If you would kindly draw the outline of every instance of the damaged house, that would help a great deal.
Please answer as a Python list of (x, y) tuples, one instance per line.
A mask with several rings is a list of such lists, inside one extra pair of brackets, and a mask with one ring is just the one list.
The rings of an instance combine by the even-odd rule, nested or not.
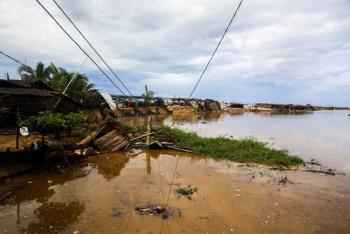
[(81, 107), (80, 103), (65, 95), (53, 90), (43, 82), (37, 81), (29, 83), (22, 80), (0, 80), (0, 125), (6, 123), (6, 125), (15, 124), (18, 118), (24, 118), (35, 115), (39, 112), (50, 110), (55, 112), (66, 113), (78, 111)]

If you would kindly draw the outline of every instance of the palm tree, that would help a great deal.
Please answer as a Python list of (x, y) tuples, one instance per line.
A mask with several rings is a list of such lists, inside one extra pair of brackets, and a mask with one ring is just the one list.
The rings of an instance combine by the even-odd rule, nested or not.
[[(69, 72), (62, 68), (58, 68), (51, 63), (52, 78), (48, 82), (50, 87), (58, 91), (63, 92), (67, 88), (65, 94), (71, 97), (77, 101), (81, 103), (85, 103), (90, 97), (91, 93), (90, 91), (95, 88), (95, 84), (89, 82), (88, 78), (82, 74), (77, 74)], [(70, 82), (73, 78), (75, 76), (75, 79), (71, 83)], [(70, 83), (69, 88), (66, 87)]]
[[(60, 92), (64, 91), (71, 80), (74, 77), (75, 73), (69, 72), (63, 68), (57, 67), (52, 63), (47, 67), (41, 62), (39, 62), (35, 69), (25, 65), (20, 66), (18, 69), (19, 74), (21, 75), (21, 79), (26, 81), (31, 82), (39, 80), (42, 81), (48, 85), (53, 89)], [(89, 99), (91, 99), (91, 90), (95, 88), (95, 84), (89, 82), (88, 78), (84, 75), (78, 73), (75, 78), (71, 83), (65, 93), (66, 94), (77, 101), (83, 104)]]
[(50, 80), (51, 76), (51, 65), (47, 67), (41, 62), (39, 62), (34, 70), (32, 67), (25, 65), (21, 65), (18, 69), (18, 71), (20, 75), (22, 80), (28, 81), (30, 82), (39, 80), (44, 82), (46, 83)]
[(144, 99), (146, 106), (149, 106), (150, 101), (154, 96), (155, 92), (154, 92), (150, 90), (149, 91), (147, 85), (145, 85), (145, 90), (143, 94), (140, 96)]

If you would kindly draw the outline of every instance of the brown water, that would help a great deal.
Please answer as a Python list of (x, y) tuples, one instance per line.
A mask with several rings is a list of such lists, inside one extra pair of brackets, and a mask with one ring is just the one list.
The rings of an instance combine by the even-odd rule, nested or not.
[[(90, 158), (69, 168), (46, 171), (40, 170), (5, 180), (0, 181), (0, 232), (9, 233), (350, 233), (350, 175), (329, 176), (299, 171), (282, 172), (269, 170), (263, 167), (247, 167), (231, 162), (215, 160), (171, 151), (139, 151), (135, 154), (121, 153), (106, 154)], [(269, 142), (275, 147), (287, 148), (307, 159), (313, 157), (328, 165), (349, 171), (349, 120), (345, 112), (317, 112), (306, 115), (267, 115), (251, 113), (236, 115), (208, 113), (200, 116), (192, 115), (177, 117), (176, 126), (207, 136), (223, 135), (236, 138), (250, 136)], [(138, 214), (135, 209), (152, 203), (164, 207), (168, 200), (169, 207), (176, 213), (168, 219), (164, 220), (158, 217)], [(191, 200), (177, 195), (174, 190), (189, 185), (197, 186), (199, 190), (193, 196)], [(154, 122), (171, 124), (174, 116), (153, 116)], [(142, 125), (147, 122), (141, 118), (124, 118), (124, 122), (135, 125)], [(278, 182), (286, 176), (289, 182), (285, 185)], [(176, 173), (174, 174), (177, 158), (179, 159)]]
[[(330, 167), (345, 171), (350, 172), (350, 122), (349, 111), (319, 111), (306, 114), (291, 115), (248, 112), (239, 114), (217, 113), (206, 113), (202, 115), (162, 116), (157, 116), (153, 117), (155, 123), (163, 123), (172, 125), (175, 119), (175, 126), (190, 131), (196, 132), (200, 135), (213, 137), (222, 136), (237, 138), (246, 137), (252, 137), (268, 143), (273, 147), (287, 149), (294, 154), (298, 154), (304, 159), (309, 160), (313, 158)], [(146, 124), (145, 119), (128, 118), (124, 118), (123, 121), (130, 124)]]
[[(348, 176), (328, 176), (303, 172), (281, 172), (268, 170), (261, 167), (253, 168), (240, 166), (235, 163), (185, 155), (170, 151), (139, 151), (136, 156), (122, 153), (107, 154), (89, 158), (87, 162), (83, 162), (66, 169), (59, 169), (60, 173), (54, 172), (40, 171), (0, 182), (0, 232), (15, 233), (350, 233), (350, 190)], [(152, 203), (162, 205), (166, 202), (170, 190), (169, 206), (178, 211), (175, 215), (166, 220), (153, 216), (141, 216), (135, 211), (136, 207)], [(190, 200), (185, 197), (178, 197), (174, 191), (179, 186), (195, 185), (199, 189)], [(292, 183), (281, 185), (277, 182), (286, 175)], [(178, 155), (179, 163), (172, 188), (171, 183)]]

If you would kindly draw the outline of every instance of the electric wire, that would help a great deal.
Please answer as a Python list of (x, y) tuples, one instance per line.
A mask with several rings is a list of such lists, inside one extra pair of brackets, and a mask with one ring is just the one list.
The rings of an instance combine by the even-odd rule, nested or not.
[(101, 60), (107, 67), (111, 72), (117, 79), (120, 83), (127, 91), (131, 96), (134, 96), (126, 86), (123, 82), (118, 76), (107, 63), (100, 54), (86, 37), (72, 20), (63, 9), (57, 2), (58, 1), (54, 0), (53, 1), (55, 4), (65, 16), (70, 22), (73, 26), (84, 39), (87, 43), (97, 55)]
[(240, 8), (242, 4), (243, 0), (240, 0), (240, 2), (234, 13), (229, 22), (221, 38), (218, 43), (209, 60), (201, 74), (189, 96), (190, 99), (192, 96), (199, 84), (207, 70), (210, 64), (219, 48), (222, 42), (230, 27), (233, 21), (236, 16), (238, 11)]
[(28, 66), (18, 60), (9, 55), (2, 51), (0, 51), (0, 53), (4, 55), (6, 57), (23, 66)]
[[(238, 11), (240, 8), (242, 4), (243, 0), (240, 0), (240, 2), (236, 9), (227, 26), (217, 45), (210, 58), (195, 85), (190, 94), (188, 99), (190, 99), (197, 88), (199, 84), (207, 70), (210, 64), (219, 48), (233, 21), (236, 16)], [(166, 205), (168, 207), (169, 200), (172, 189), (174, 178), (177, 171), (179, 160), (179, 155), (177, 155), (177, 157), (174, 171), (167, 198)], [(160, 232), (161, 233), (163, 229), (163, 226), (164, 222), (162, 222), (162, 224)], [(172, 125), (172, 126), (175, 124), (176, 118), (174, 118)], [(182, 108), (178, 116), (180, 116), (180, 115), (183, 110)]]
[(67, 36), (71, 39), (78, 48), (91, 60), (94, 64), (113, 85), (125, 96), (127, 96), (126, 95), (114, 81), (105, 73), (102, 69), (91, 57), (74, 39), (63, 27), (56, 19), (45, 7), (39, 0), (35, 0), (43, 9), (55, 22), (66, 35)]
[[(221, 37), (210, 58), (203, 70), (195, 85), (190, 94), (188, 98), (189, 99), (191, 98), (205, 74), (208, 69), (209, 66), (219, 48), (229, 29), (241, 6), (243, 2), (243, 0), (240, 0), (240, 1), (236, 9), (224, 31), (223, 35)], [(171, 126), (173, 127), (176, 121), (176, 119), (175, 117)], [(183, 113), (183, 108), (178, 115), (179, 116), (181, 116), (182, 111)]]

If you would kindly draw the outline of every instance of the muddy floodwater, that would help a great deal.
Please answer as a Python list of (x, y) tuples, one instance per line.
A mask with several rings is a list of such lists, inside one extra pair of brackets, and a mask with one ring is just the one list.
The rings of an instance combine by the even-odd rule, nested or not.
[[(345, 112), (317, 112), (306, 115), (266, 115), (251, 113), (245, 113), (241, 115), (211, 114), (184, 117), (176, 122), (176, 126), (208, 136), (224, 135), (228, 137), (240, 137), (251, 136), (271, 143), (275, 147), (287, 148), (307, 159), (313, 157), (325, 164), (345, 172), (335, 176), (301, 171), (281, 171), (269, 170), (262, 166), (249, 166), (223, 160), (216, 160), (173, 151), (159, 150), (136, 150), (132, 152), (103, 154), (89, 158), (85, 161), (73, 164), (69, 167), (64, 166), (48, 169), (40, 169), (5, 179), (0, 181), (0, 233), (350, 233), (350, 188), (349, 165), (349, 118)], [(148, 205), (162, 208), (169, 206), (169, 215), (165, 219), (155, 214), (148, 214)], [(190, 185), (197, 190), (190, 196), (183, 196), (175, 191), (180, 188), (186, 188)], [(154, 116), (153, 122), (172, 124), (173, 116)], [(144, 118), (125, 118), (123, 122), (136, 125), (145, 124)], [(145, 213), (139, 214), (140, 207), (144, 209)]]
[[(307, 160), (314, 158), (326, 165), (341, 170), (345, 170), (350, 172), (350, 120), (349, 111), (318, 111), (302, 114), (273, 114), (261, 112), (248, 112), (236, 114), (221, 113), (207, 113), (200, 115), (164, 116), (157, 116), (153, 117), (154, 123), (163, 123), (172, 125), (175, 119), (174, 126), (184, 129), (187, 131), (193, 131), (202, 136), (216, 137), (221, 136), (237, 138), (246, 137), (252, 137), (264, 142), (269, 143), (272, 147), (286, 149), (293, 153), (298, 155)], [(141, 125), (145, 124), (147, 120), (132, 118), (123, 118), (124, 123)]]
[[(1, 182), (0, 222), (1, 232), (8, 233), (350, 233), (350, 190), (348, 176), (329, 176), (304, 172), (281, 172), (268, 170), (261, 167), (254, 168), (242, 166), (235, 163), (180, 154), (172, 151), (135, 151), (136, 154), (112, 153), (89, 158), (87, 162), (76, 164), (71, 167), (48, 171), (39, 171)], [(151, 204), (156, 204), (163, 207), (167, 202), (173, 211), (168, 219), (147, 215), (141, 215), (134, 209)], [(176, 194), (175, 189), (189, 185), (195, 186), (199, 189), (190, 198)], [(180, 161), (171, 187), (177, 157)], [(283, 185), (278, 182), (287, 175), (289, 183)]]

